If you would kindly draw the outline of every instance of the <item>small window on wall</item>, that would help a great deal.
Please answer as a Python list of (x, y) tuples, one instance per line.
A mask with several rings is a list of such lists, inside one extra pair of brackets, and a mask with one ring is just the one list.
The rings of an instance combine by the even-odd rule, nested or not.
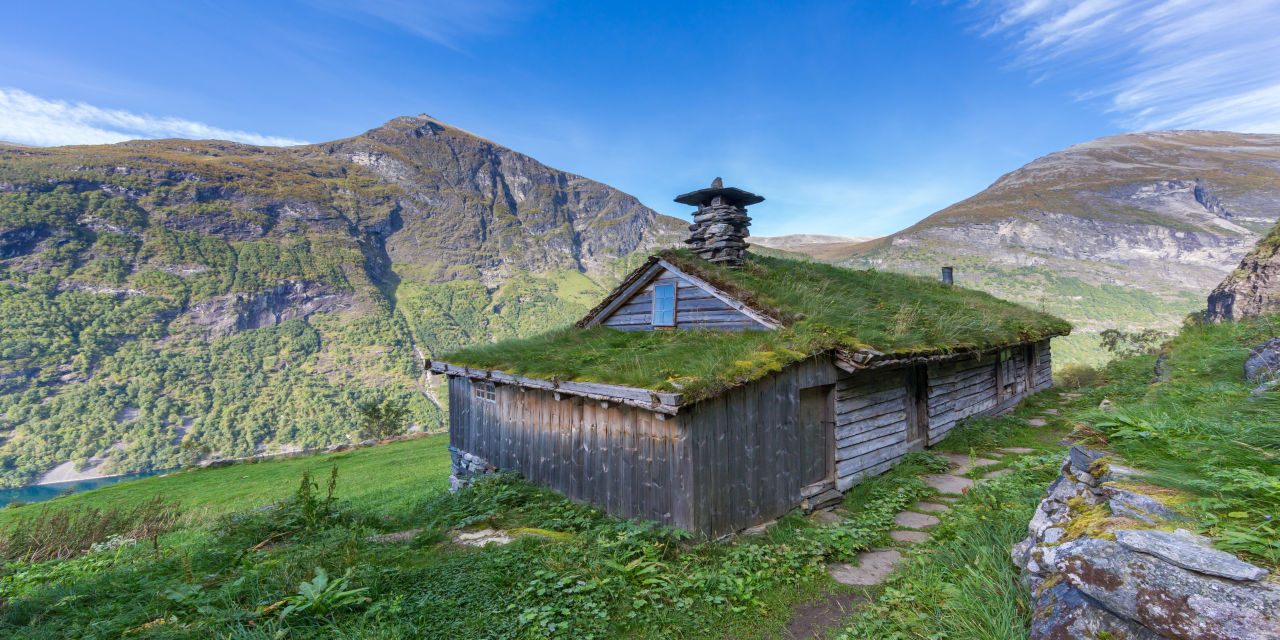
[(657, 327), (671, 327), (675, 325), (676, 286), (672, 284), (664, 284), (655, 286), (653, 308), (653, 325)]
[(489, 402), (496, 402), (496, 389), (494, 383), (485, 381), (478, 381), (473, 383), (473, 389), (474, 397), (481, 400)]

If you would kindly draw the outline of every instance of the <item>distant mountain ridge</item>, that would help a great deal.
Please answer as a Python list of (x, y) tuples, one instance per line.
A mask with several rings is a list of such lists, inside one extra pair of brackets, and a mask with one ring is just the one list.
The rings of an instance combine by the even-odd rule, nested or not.
[(803, 249), (828, 260), (855, 267), (871, 267), (936, 275), (942, 265), (956, 266), (958, 282), (1053, 312), (1076, 323), (1078, 331), (1062, 343), (1061, 353), (1068, 359), (1097, 363), (1103, 356), (1096, 346), (1096, 332), (1106, 328), (1174, 327), (1184, 314), (1204, 308), (1204, 296), (1226, 276), (1280, 216), (1280, 136), (1206, 131), (1156, 131), (1106, 137), (1049, 154), (1001, 177), (984, 191), (936, 213), (898, 233), (858, 245)]
[(418, 426), (438, 428), (444, 416), (431, 379), (421, 379), (420, 357), (472, 343), (535, 332), (576, 319), (628, 265), (654, 248), (675, 244), (687, 223), (659, 215), (625, 193), (580, 176), (547, 167), (532, 158), (424, 115), (398, 118), (350, 139), (278, 149), (222, 141), (158, 140), (52, 148), (0, 144), (0, 411), (0, 485), (24, 482), (68, 459), (107, 472), (175, 466), (185, 445), (190, 457), (237, 455), (346, 441), (355, 404), (385, 396), (409, 403)]
[(747, 239), (753, 245), (783, 251), (804, 253), (820, 259), (845, 256), (854, 246), (876, 239), (881, 236), (847, 236), (816, 234), (790, 234), (778, 236), (753, 236)]

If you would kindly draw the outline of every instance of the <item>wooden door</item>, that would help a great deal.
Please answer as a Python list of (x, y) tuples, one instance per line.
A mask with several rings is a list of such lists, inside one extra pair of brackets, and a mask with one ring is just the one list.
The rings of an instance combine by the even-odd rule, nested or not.
[(834, 384), (800, 389), (800, 394), (798, 427), (800, 431), (801, 458), (800, 462), (802, 486), (830, 479), (834, 474)]
[(925, 448), (928, 444), (929, 411), (928, 398), (928, 378), (926, 365), (916, 365), (907, 367), (905, 372), (906, 380), (907, 445), (909, 450), (917, 450)]

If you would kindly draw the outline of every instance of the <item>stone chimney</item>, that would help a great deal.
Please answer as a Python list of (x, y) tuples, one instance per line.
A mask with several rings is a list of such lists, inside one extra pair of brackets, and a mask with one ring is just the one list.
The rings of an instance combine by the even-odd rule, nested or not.
[(721, 178), (717, 177), (709, 188), (699, 190), (676, 197), (675, 202), (696, 206), (698, 210), (694, 214), (694, 224), (689, 227), (691, 232), (685, 243), (691, 245), (692, 250), (706, 260), (735, 267), (740, 265), (746, 256), (748, 229), (751, 220), (746, 214), (746, 206), (764, 201), (763, 197), (735, 188), (724, 188)]

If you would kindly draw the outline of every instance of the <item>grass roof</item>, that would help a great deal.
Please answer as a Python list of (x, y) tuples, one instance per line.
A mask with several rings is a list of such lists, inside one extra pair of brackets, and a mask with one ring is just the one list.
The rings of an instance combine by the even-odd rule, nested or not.
[(530, 338), (474, 346), (440, 356), (439, 360), (475, 368), (494, 369), (535, 378), (609, 383), (663, 391), (683, 392), (688, 400), (696, 400), (781, 369), (785, 365), (828, 351), (879, 352), (878, 359), (957, 352), (1038, 340), (1070, 332), (1067, 321), (986, 294), (921, 277), (871, 270), (852, 270), (832, 265), (753, 255), (741, 269), (731, 269), (699, 259), (687, 251), (667, 251), (659, 255), (689, 275), (701, 278), (758, 310), (783, 321), (786, 327), (775, 331), (693, 331), (625, 332), (604, 327), (560, 329)]

